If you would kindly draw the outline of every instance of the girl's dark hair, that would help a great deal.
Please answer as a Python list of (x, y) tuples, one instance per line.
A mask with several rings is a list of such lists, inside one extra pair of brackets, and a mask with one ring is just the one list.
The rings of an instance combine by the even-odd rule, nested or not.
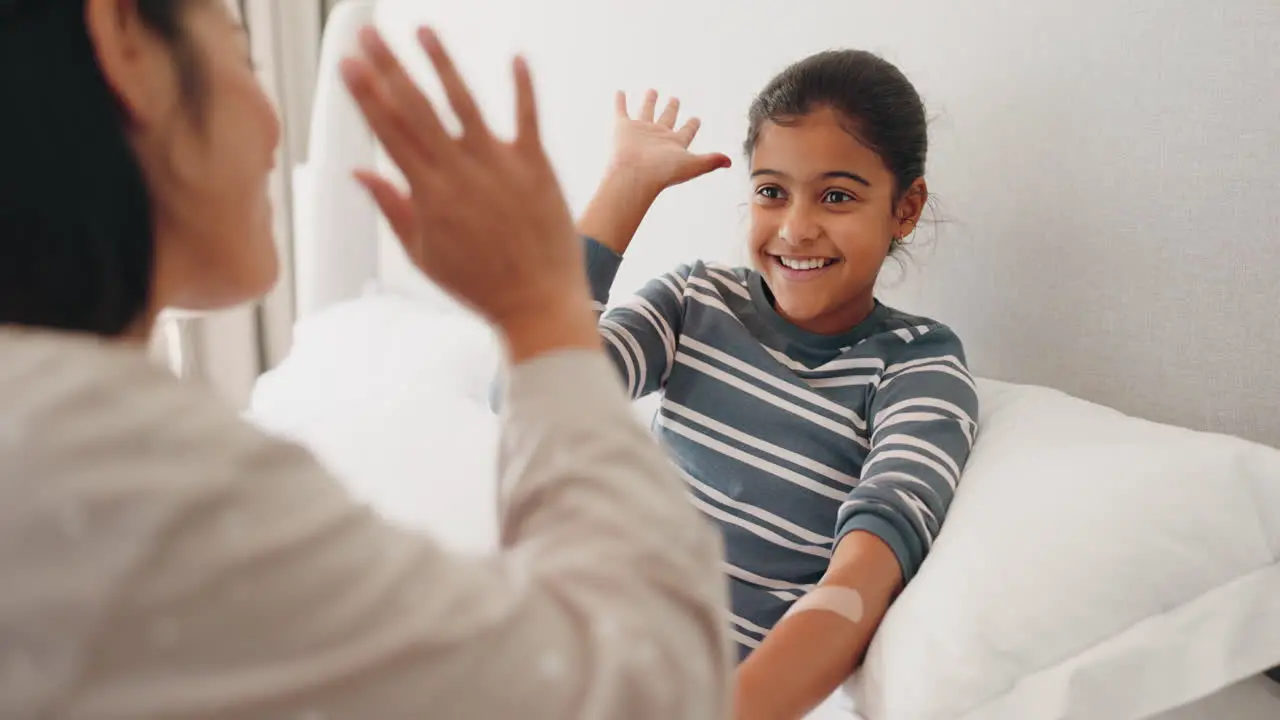
[(754, 151), (765, 121), (783, 125), (824, 106), (833, 109), (847, 121), (849, 133), (878, 154), (895, 177), (896, 195), (900, 197), (916, 179), (924, 175), (927, 147), (927, 122), (923, 104), (915, 88), (896, 66), (869, 52), (858, 50), (831, 50), (812, 55), (788, 67), (770, 81), (753, 102), (749, 111), (749, 130), (744, 149), (748, 157)]
[[(85, 0), (0, 0), (0, 94), (6, 107), (0, 113), (0, 323), (118, 336), (131, 329), (149, 308), (155, 256), (152, 201), (142, 169), (127, 136), (129, 119), (102, 74), (85, 23)], [(183, 28), (185, 7), (193, 0), (136, 0), (138, 13), (150, 29), (172, 46), (186, 105), (190, 107), (200, 94), (198, 67)]]

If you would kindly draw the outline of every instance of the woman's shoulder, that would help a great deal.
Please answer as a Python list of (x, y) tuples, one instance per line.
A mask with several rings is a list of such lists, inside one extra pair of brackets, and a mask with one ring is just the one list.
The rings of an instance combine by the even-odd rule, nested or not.
[[(13, 652), (40, 677), (0, 703), (0, 716), (36, 717), (54, 703), (101, 700), (104, 686), (111, 702), (129, 701), (113, 683), (120, 677), (160, 677), (165, 663), (217, 672), (218, 662), (201, 638), (224, 633), (238, 607), (227, 589), (249, 594), (263, 573), (281, 577), (305, 558), (331, 568), (334, 556), (301, 552), (322, 528), (371, 537), (382, 530), (304, 450), (256, 431), (206, 388), (176, 378), (147, 359), (142, 351), (79, 337), (0, 330), (0, 422), (0, 548), (22, 548), (21, 552), (0, 552), (0, 577), (11, 579), (0, 615), (0, 629), (39, 626), (42, 632), (17, 636)], [(79, 670), (88, 654), (116, 659), (90, 682)], [(335, 542), (322, 547), (348, 552), (353, 546)]]
[(0, 465), (9, 466), (0, 475), (4, 497), (38, 515), (49, 498), (91, 499), (97, 504), (114, 502), (158, 509), (242, 491), (247, 483), (271, 484), (271, 478), (292, 469), (319, 478), (324, 474), (302, 449), (271, 437), (244, 422), (235, 410), (202, 385), (178, 379), (148, 359), (142, 350), (78, 335), (7, 330), (0, 330)]
[(9, 434), (23, 437), (23, 445), (37, 449), (45, 445), (61, 445), (91, 437), (118, 439), (129, 433), (170, 433), (192, 418), (195, 422), (230, 423), (235, 413), (203, 388), (180, 380), (148, 358), (141, 348), (77, 333), (18, 330), (13, 328), (0, 330), (0, 355), (5, 361), (0, 367), (0, 420), (8, 429)]

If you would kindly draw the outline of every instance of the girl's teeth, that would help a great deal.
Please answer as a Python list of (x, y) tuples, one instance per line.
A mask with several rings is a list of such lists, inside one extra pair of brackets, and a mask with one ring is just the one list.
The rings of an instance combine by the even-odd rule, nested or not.
[(800, 259), (796, 259), (784, 257), (779, 257), (780, 263), (788, 268), (796, 270), (813, 270), (823, 267), (830, 262), (825, 259), (818, 258)]

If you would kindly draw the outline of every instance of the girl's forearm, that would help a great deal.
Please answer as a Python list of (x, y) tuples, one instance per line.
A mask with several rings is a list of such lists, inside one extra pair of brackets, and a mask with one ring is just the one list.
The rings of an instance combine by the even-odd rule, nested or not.
[(599, 187), (579, 221), (578, 228), (580, 233), (597, 241), (620, 255), (625, 252), (640, 225), (662, 188), (644, 180), (625, 168), (613, 168), (607, 172)]
[(822, 702), (844, 682), (861, 662), (863, 656), (901, 583), (901, 572), (892, 550), (878, 538), (864, 532), (854, 532), (844, 538), (837, 549), (830, 568), (820, 587), (833, 586), (855, 590), (860, 598), (856, 622), (845, 614), (821, 610), (795, 613), (780, 621), (764, 641), (738, 669), (735, 702), (735, 720), (786, 720), (802, 717)]

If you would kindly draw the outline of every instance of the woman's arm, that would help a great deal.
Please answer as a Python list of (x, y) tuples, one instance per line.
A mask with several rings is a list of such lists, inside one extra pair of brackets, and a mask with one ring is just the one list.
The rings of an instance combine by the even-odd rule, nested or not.
[[(198, 388), (177, 382), (134, 355), (104, 358), (97, 346), (56, 347), (38, 361), (63, 393), (46, 415), (61, 428), (32, 452), (32, 517), (49, 496), (62, 499), (47, 516), (50, 537), (57, 536), (62, 506), (77, 508), (81, 533), (36, 549), (75, 583), (40, 584), (34, 571), (27, 596), (66, 613), (60, 629), (83, 645), (83, 662), (57, 699), (60, 713), (75, 717), (486, 718), (726, 718), (732, 662), (725, 635), (719, 537), (688, 504), (682, 484), (645, 431), (636, 424), (607, 362), (598, 350), (551, 351), (515, 366), (502, 436), (501, 552), (489, 558), (453, 556), (427, 537), (393, 528), (347, 495), (305, 451), (254, 432)], [(475, 477), (432, 477), (430, 460), (423, 465), (424, 483), (475, 482)]]
[(361, 34), (365, 57), (343, 67), (355, 98), (411, 186), (407, 197), (383, 178), (362, 176), (419, 267), (500, 329), (513, 368), (504, 413), (500, 460), (501, 553), (485, 558), (450, 555), (428, 538), (391, 527), (349, 496), (301, 449), (263, 437), (200, 393), (131, 357), (131, 364), (99, 368), (97, 385), (67, 401), (52, 448), (32, 466), (33, 477), (55, 484), (42, 498), (78, 491), (95, 504), (87, 528), (53, 568), (78, 568), (77, 583), (52, 583), (53, 614), (83, 618), (84, 626), (58, 622), (78, 639), (73, 676), (64, 676), (58, 712), (77, 717), (570, 718), (717, 718), (727, 710), (730, 659), (718, 536), (686, 501), (684, 487), (659, 448), (636, 422), (596, 339), (571, 220), (539, 141), (531, 79), (517, 62), (518, 138), (510, 143), (494, 139), (434, 35), (420, 35), (464, 130), (458, 139), (445, 131), (432, 107), (375, 32)]

